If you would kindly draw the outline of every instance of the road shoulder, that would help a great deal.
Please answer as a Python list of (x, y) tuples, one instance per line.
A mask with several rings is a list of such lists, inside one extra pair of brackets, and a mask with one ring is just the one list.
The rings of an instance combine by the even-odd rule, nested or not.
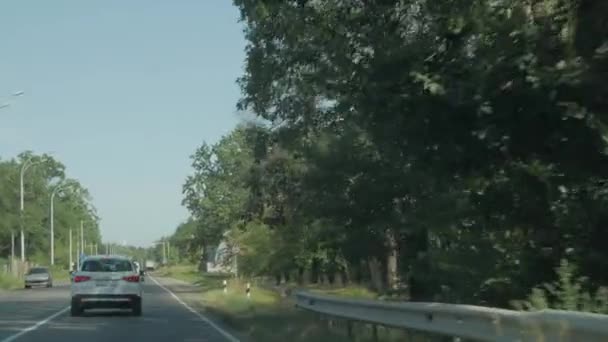
[(173, 278), (156, 276), (149, 276), (148, 279), (165, 290), (190, 311), (202, 320), (211, 325), (229, 341), (234, 342), (245, 342), (249, 339), (231, 329), (221, 322), (221, 320), (206, 309), (201, 299), (203, 289), (197, 285)]

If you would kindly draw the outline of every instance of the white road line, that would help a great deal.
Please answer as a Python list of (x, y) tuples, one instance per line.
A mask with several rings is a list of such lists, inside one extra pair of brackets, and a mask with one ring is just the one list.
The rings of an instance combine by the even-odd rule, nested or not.
[(15, 334), (8, 337), (0, 341), (1, 342), (10, 342), (14, 341), (18, 338), (28, 333), (37, 329), (41, 326), (47, 323), (58, 316), (64, 313), (71, 308), (67, 307), (63, 309), (44, 319), (31, 326), (24, 329)]
[[(197, 311), (189, 306), (176, 295), (166, 287), (161, 284), (157, 280), (150, 276), (147, 276), (151, 279), (160, 287), (170, 294), (173, 298), (194, 314), (200, 319), (211, 326), (219, 332), (228, 340), (231, 342), (240, 342), (238, 339), (220, 327), (207, 318)], [(0, 341), (3, 342), (9, 342), (7, 341)]]

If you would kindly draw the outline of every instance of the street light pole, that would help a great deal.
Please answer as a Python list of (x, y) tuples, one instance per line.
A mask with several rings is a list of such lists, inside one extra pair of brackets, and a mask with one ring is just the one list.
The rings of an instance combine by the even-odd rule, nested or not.
[(81, 261), (80, 252), (80, 243), (77, 239), (76, 247), (78, 248), (76, 248), (77, 252), (76, 258), (77, 262), (77, 269), (79, 266)]
[(11, 266), (11, 271), (14, 275), (14, 271), (15, 253), (15, 236), (14, 231), (11, 230)]
[[(17, 97), (22, 96), (24, 93), (24, 91), (18, 91), (13, 93), (8, 96), (7, 96), (4, 98)], [(10, 102), (5, 102), (1, 104), (0, 105), (0, 109), (2, 109), (10, 106)]]
[[(66, 187), (62, 184), (58, 184), (53, 190), (51, 194), (50, 205), (50, 242), (51, 248), (50, 246), (51, 252), (50, 250), (51, 265), (54, 265), (55, 261), (54, 250), (54, 199), (59, 190), (62, 190)], [(71, 234), (71, 229), (70, 232)], [(70, 256), (71, 258), (71, 253)]]
[(55, 258), (54, 253), (54, 199), (56, 192), (57, 189), (54, 189), (51, 195), (50, 206), (50, 259), (50, 263), (53, 267)]
[(24, 262), (25, 260), (25, 252), (24, 231), (23, 213), (24, 211), (24, 174), (27, 167), (29, 163), (29, 160), (24, 163), (21, 169), (20, 176), (20, 231), (21, 261)]
[(69, 270), (73, 270), (73, 266), (72, 243), (72, 229), (70, 226), (69, 231)]
[(54, 265), (55, 261), (54, 246), (54, 199), (57, 192), (57, 191), (61, 189), (61, 185), (59, 186), (58, 186), (53, 190), (51, 194), (50, 205), (50, 256), (51, 260), (49, 264)]
[(31, 162), (31, 158), (25, 161), (22, 166), (20, 172), (20, 235), (21, 257), (21, 261), (25, 263), (25, 248), (24, 225), (23, 221), (24, 217), (24, 175), (28, 168), (34, 165), (45, 161), (44, 159), (40, 161), (36, 162)]
[(167, 251), (167, 257), (169, 261), (171, 259), (170, 252), (170, 241), (166, 241), (167, 247), (166, 245)]
[(78, 252), (81, 254), (85, 253), (84, 252), (84, 231), (83, 220), (81, 220), (80, 223), (80, 246), (81, 250)]

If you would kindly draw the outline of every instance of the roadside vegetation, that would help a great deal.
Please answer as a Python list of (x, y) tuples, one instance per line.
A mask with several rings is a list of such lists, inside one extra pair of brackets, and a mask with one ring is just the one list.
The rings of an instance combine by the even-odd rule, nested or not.
[[(85, 187), (76, 180), (66, 175), (66, 166), (52, 156), (26, 151), (11, 159), (0, 159), (0, 275), (4, 276), (9, 267), (11, 254), (11, 238), (14, 236), (15, 260), (20, 263), (20, 220), (23, 220), (26, 246), (26, 261), (31, 265), (50, 266), (50, 214), (49, 214), (51, 195), (55, 190), (54, 205), (55, 267), (52, 274), (59, 280), (66, 279), (66, 271), (69, 267), (69, 229), (73, 229), (73, 260), (76, 260), (81, 220), (84, 228), (85, 249), (88, 253), (95, 244), (102, 249), (99, 221), (89, 193)], [(20, 214), (20, 173), (26, 164), (24, 175), (24, 212), (21, 219)], [(23, 266), (16, 265), (15, 269), (24, 270)], [(15, 272), (12, 276), (16, 276), (20, 272)]]
[(23, 286), (23, 281), (11, 275), (12, 274), (4, 273), (0, 272), (0, 289), (5, 289), (3, 290), (22, 288)]
[(228, 266), (238, 257), (238, 272), (244, 277), (272, 277), (276, 283), (296, 283), (300, 286), (360, 286), (385, 296), (417, 301), (437, 301), (513, 308), (513, 302), (543, 294), (549, 307), (561, 307), (545, 284), (559, 282), (560, 274), (554, 270), (564, 261), (577, 267), (573, 282), (587, 293), (601, 297), (608, 280), (608, 253), (604, 241), (608, 240), (608, 111), (608, 32), (605, 25), (606, 1), (543, 0), (533, 4), (521, 0), (356, 2), (348, 1), (235, 1), (246, 29), (247, 53), (239, 109), (255, 115), (214, 144), (202, 143), (192, 155), (192, 171), (183, 185), (183, 203), (191, 213), (190, 219), (178, 226), (174, 234), (163, 238), (174, 248), (170, 262), (214, 260), (219, 242), (225, 242)]
[(50, 271), (52, 275), (54, 283), (69, 283), (70, 279), (69, 269), (63, 266), (55, 265), (54, 267), (50, 267)]
[[(294, 299), (280, 289), (272, 287), (272, 282), (268, 283), (262, 279), (236, 279), (230, 275), (221, 275), (198, 272), (196, 265), (176, 265), (162, 268), (155, 272), (155, 276), (175, 278), (195, 285), (199, 288), (196, 296), (188, 298), (191, 305), (195, 305), (201, 312), (237, 333), (253, 341), (339, 341), (353, 341), (347, 337), (347, 328), (345, 322), (325, 318), (296, 308)], [(306, 289), (319, 293), (345, 296), (353, 298), (375, 298), (376, 294), (358, 287), (345, 287), (337, 289), (321, 288), (312, 285)], [(396, 330), (379, 328), (378, 335), (380, 341), (423, 341), (420, 336), (411, 335), (409, 340), (404, 338), (404, 333)], [(372, 341), (372, 327), (355, 324), (353, 332), (358, 341)], [(247, 298), (245, 290), (247, 281), (251, 283), (251, 297)], [(224, 279), (228, 284), (226, 294), (223, 289)], [(290, 287), (285, 285), (283, 289)]]

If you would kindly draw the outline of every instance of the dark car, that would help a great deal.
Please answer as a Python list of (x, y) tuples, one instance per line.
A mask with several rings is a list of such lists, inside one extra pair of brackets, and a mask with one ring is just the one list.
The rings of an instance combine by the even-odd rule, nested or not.
[(51, 273), (48, 268), (44, 267), (34, 267), (29, 270), (25, 277), (25, 288), (30, 288), (34, 286), (44, 286), (48, 288), (53, 287), (53, 282)]

